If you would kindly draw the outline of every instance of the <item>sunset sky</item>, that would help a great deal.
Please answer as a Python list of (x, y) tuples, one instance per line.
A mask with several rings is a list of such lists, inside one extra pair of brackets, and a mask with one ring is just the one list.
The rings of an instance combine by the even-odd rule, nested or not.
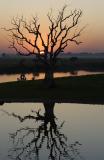
[[(53, 10), (57, 11), (62, 8), (64, 4), (68, 4), (70, 9), (72, 10), (76, 8), (77, 9), (82, 9), (83, 13), (83, 15), (81, 19), (80, 26), (81, 27), (87, 24), (87, 27), (80, 38), (83, 42), (84, 43), (79, 46), (75, 46), (67, 47), (67, 51), (76, 52), (84, 52), (82, 51), (89, 52), (103, 52), (104, 50), (104, 0), (78, 0), (1, 0), (0, 3), (0, 28), (5, 27), (5, 26), (9, 28), (11, 24), (11, 20), (13, 17), (20, 16), (22, 15), (28, 19), (29, 18), (37, 14), (40, 19), (41, 26), (43, 35), (46, 31), (46, 26), (48, 25), (47, 16), (46, 16), (48, 11), (52, 8), (53, 8)], [(5, 33), (1, 28), (0, 31), (0, 53), (5, 52), (13, 52), (12, 50), (8, 49), (9, 44), (8, 39), (8, 33)]]

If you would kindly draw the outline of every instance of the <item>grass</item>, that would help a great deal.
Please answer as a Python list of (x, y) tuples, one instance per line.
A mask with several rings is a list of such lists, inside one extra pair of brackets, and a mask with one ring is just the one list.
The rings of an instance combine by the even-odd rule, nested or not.
[(60, 100), (60, 102), (71, 102), (90, 103), (104, 103), (104, 75), (102, 74), (98, 75), (92, 75), (76, 77), (69, 77), (59, 78), (55, 78), (56, 87), (51, 89), (45, 88), (45, 86), (43, 84), (42, 80), (28, 81), (21, 81), (13, 82), (1, 83), (0, 86), (0, 100), (7, 102), (8, 100), (12, 102), (17, 101), (22, 101), (35, 100), (33, 101), (42, 100), (53, 100), (57, 102)]

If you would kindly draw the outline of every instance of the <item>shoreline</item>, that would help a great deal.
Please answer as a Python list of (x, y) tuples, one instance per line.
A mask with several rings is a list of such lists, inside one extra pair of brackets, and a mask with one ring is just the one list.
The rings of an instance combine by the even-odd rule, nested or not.
[(96, 105), (104, 105), (104, 99), (93, 99), (95, 100), (91, 99), (83, 99), (85, 98), (81, 99), (80, 98), (76, 99), (46, 99), (38, 98), (24, 99), (14, 99), (6, 98), (4, 99), (0, 99), (0, 105), (3, 105), (5, 103), (72, 103), (83, 104), (87, 104), (91, 105), (89, 104)]

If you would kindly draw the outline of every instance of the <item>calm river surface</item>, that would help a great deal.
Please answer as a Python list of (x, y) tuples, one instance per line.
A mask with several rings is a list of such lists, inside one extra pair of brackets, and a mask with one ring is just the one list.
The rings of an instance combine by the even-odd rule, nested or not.
[[(54, 77), (61, 77), (76, 76), (84, 75), (99, 74), (104, 73), (104, 72), (97, 72), (83, 71), (84, 70), (80, 71), (68, 72), (62, 72), (54, 73)], [(20, 74), (9, 74), (7, 75), (3, 74), (5, 75), (0, 75), (0, 83), (3, 82), (13, 81), (17, 81), (17, 78), (20, 78)], [(44, 73), (34, 74), (34, 75), (31, 73), (27, 74), (25, 74), (27, 80), (31, 80), (34, 76), (34, 79), (43, 79), (44, 77)]]
[[(70, 104), (55, 104), (54, 109), (54, 124), (53, 121), (46, 124), (45, 121), (40, 118), (41, 120), (37, 119), (36, 121), (36, 117), (43, 116), (44, 114), (44, 107), (42, 103), (30, 104), (18, 104), (12, 103), (14, 104), (5, 104), (2, 106), (0, 106), (0, 160), (12, 160), (10, 159), (18, 160), (46, 160), (50, 159), (55, 160), (66, 160), (64, 159), (75, 160), (104, 160), (104, 106), (96, 105)], [(22, 117), (25, 117), (25, 120), (23, 121)], [(40, 112), (35, 113), (39, 110), (41, 108)], [(24, 116), (31, 115), (27, 118)]]
[[(43, 103), (12, 103), (10, 104), (5, 104), (2, 106), (0, 106), (0, 160), (59, 160), (104, 160), (104, 105), (98, 105), (76, 104), (54, 104), (54, 113), (50, 115), (46, 114)], [(16, 81), (19, 76), (18, 74), (16, 75), (0, 75), (0, 82)], [(70, 76), (70, 73), (56, 73), (55, 77), (56, 76)], [(92, 74), (93, 73), (80, 71), (78, 75)], [(33, 74), (27, 74), (26, 77), (28, 79), (32, 79)], [(42, 78), (45, 76), (41, 73), (40, 75), (34, 78)]]

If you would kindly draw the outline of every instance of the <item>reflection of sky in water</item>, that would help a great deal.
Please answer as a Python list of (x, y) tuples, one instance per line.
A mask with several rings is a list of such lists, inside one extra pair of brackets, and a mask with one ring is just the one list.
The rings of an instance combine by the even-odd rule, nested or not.
[[(102, 72), (96, 72), (84, 71), (83, 70), (79, 71), (78, 72), (76, 71), (63, 73), (63, 72), (58, 73), (54, 73), (54, 77), (63, 77), (74, 76), (78, 75), (76, 76), (85, 75), (95, 74), (99, 74)], [(17, 81), (17, 78), (20, 78), (20, 74), (11, 74), (9, 75), (0, 75), (0, 83), (3, 82), (13, 81)], [(35, 79), (43, 79), (44, 77), (44, 73), (39, 73), (39, 75), (36, 74), (35, 77)], [(31, 73), (29, 74), (25, 74), (27, 80), (32, 80), (33, 76), (33, 74)]]
[[(58, 119), (58, 123), (60, 124), (61, 122), (66, 121), (65, 122), (61, 131), (66, 136), (67, 136), (69, 144), (70, 143), (74, 143), (75, 141), (79, 141), (82, 145), (80, 149), (80, 154), (87, 160), (103, 160), (104, 158), (104, 151), (103, 153), (104, 145), (104, 126), (103, 121), (104, 123), (104, 110), (103, 106), (94, 105), (72, 104), (56, 104), (55, 107), (55, 114)], [(18, 119), (16, 119), (12, 117), (8, 117), (6, 114), (1, 112), (0, 115), (0, 159), (5, 160), (3, 159), (7, 160), (9, 159), (4, 157), (7, 153), (8, 148), (10, 148), (9, 134), (7, 133), (13, 133), (18, 129), (25, 126), (36, 127), (37, 127), (39, 123), (33, 123), (33, 120), (27, 120), (23, 123), (19, 123)], [(30, 114), (31, 109), (36, 110), (40, 108), (43, 110), (41, 110), (42, 114), (44, 112), (42, 104), (27, 104), (23, 103), (25, 104), (5, 104), (4, 106), (0, 106), (0, 109), (3, 109), (11, 113), (14, 112), (19, 115), (24, 116)], [(41, 153), (41, 159), (46, 159), (45, 148)]]

